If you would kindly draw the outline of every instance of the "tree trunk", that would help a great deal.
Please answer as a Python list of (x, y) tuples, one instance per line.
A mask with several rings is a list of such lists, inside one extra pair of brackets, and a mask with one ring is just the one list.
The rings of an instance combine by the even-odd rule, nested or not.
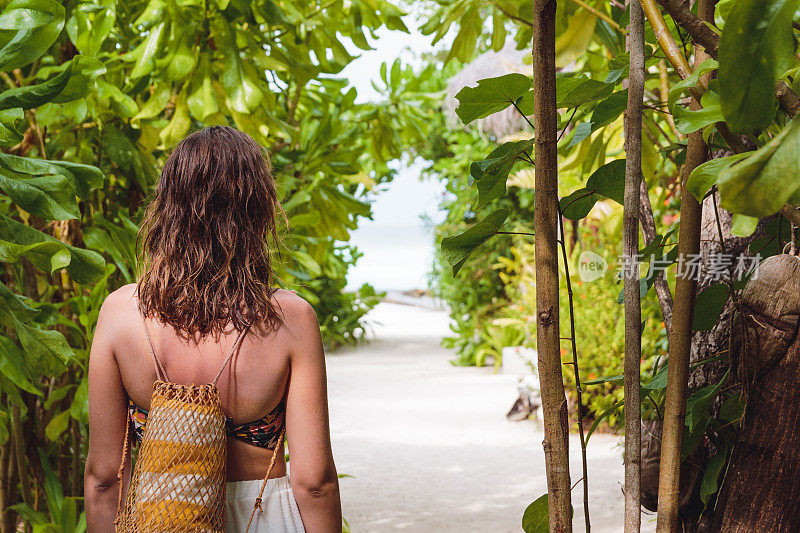
[(561, 363), (559, 324), (559, 277), (557, 247), (558, 206), (557, 139), (557, 114), (555, 98), (555, 24), (556, 0), (533, 0), (533, 61), (534, 115), (536, 136), (535, 145), (535, 250), (538, 364), (544, 424), (544, 446), (548, 492), (550, 530), (556, 532), (572, 532), (571, 488), (569, 466), (567, 404), (564, 392)]
[(640, 4), (635, 0), (630, 3), (630, 18), (627, 42), (629, 50), (630, 66), (627, 107), (625, 117), (625, 144), (626, 162), (623, 225), (623, 250), (626, 266), (623, 270), (625, 316), (624, 394), (625, 432), (624, 462), (625, 466), (625, 512), (624, 529), (626, 533), (634, 533), (640, 531), (641, 521), (640, 491), (641, 441), (640, 368), (641, 352), (641, 306), (638, 262), (640, 203), (642, 177), (641, 160), (642, 111), (644, 91), (644, 15)]
[(797, 334), (800, 321), (800, 259), (791, 255), (778, 255), (766, 259), (759, 268), (757, 277), (750, 280), (742, 295), (741, 310), (734, 319), (731, 351), (737, 374), (743, 383), (747, 398), (743, 424), (734, 444), (724, 483), (719, 495), (713, 530), (731, 532), (766, 531), (775, 532), (794, 532), (800, 530), (800, 450), (800, 389), (797, 385), (797, 377), (800, 373), (800, 339)]

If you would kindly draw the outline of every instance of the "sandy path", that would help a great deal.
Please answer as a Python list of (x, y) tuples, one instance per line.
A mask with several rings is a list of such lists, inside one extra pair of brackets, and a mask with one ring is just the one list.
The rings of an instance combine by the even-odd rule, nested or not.
[[(373, 342), (355, 350), (342, 350), (328, 356), (329, 392), (334, 453), (339, 473), (355, 476), (341, 480), (344, 514), (355, 533), (401, 530), (420, 532), (519, 532), (522, 513), (529, 502), (546, 492), (541, 431), (534, 422), (508, 422), (504, 416), (516, 394), (516, 377), (492, 373), (491, 369), (461, 368), (450, 366), (451, 352), (439, 346), (439, 339), (448, 333), (445, 313), (382, 302), (369, 316), (376, 323)], [(593, 533), (621, 531), (623, 502), (621, 487), (623, 471), (618, 437), (594, 434), (589, 445), (590, 493)], [(584, 530), (580, 485), (574, 491), (575, 531)], [(579, 443), (576, 435), (571, 440), (573, 483), (580, 477)], [(643, 515), (643, 529), (652, 531), (654, 517)]]

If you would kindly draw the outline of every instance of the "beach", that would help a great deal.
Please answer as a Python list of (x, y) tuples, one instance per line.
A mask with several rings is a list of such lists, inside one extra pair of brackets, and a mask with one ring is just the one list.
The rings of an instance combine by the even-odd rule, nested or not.
[[(457, 367), (450, 364), (454, 352), (440, 346), (440, 339), (448, 333), (448, 319), (445, 311), (383, 302), (368, 314), (372, 341), (359, 347), (333, 351), (327, 357), (333, 451), (339, 473), (347, 476), (340, 480), (344, 515), (355, 533), (404, 530), (419, 532), (520, 532), (522, 513), (528, 504), (546, 492), (542, 428), (536, 421), (510, 422), (504, 417), (516, 397), (517, 375), (494, 372), (493, 368)], [(591, 527), (597, 533), (623, 531), (623, 473), (621, 436), (594, 434), (588, 448)], [(572, 484), (580, 479), (580, 448), (577, 434), (570, 438)], [(583, 530), (582, 490), (579, 483), (573, 490), (574, 531)], [(642, 514), (642, 531), (654, 531), (655, 515)]]

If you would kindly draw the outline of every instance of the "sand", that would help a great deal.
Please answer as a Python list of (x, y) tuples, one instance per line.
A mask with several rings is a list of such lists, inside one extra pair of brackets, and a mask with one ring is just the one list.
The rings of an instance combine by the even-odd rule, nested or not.
[[(339, 473), (351, 476), (340, 480), (344, 515), (354, 532), (410, 531), (419, 532), (521, 532), (521, 518), (526, 505), (546, 492), (546, 485), (541, 426), (535, 421), (510, 422), (504, 417), (516, 396), (516, 375), (496, 373), (491, 368), (455, 367), (448, 362), (454, 357), (453, 352), (440, 346), (440, 339), (449, 333), (445, 312), (404, 305), (382, 303), (368, 315), (374, 323), (373, 341), (360, 347), (332, 352), (327, 358), (333, 451)], [(589, 479), (592, 531), (598, 533), (622, 531), (623, 477), (621, 438), (613, 435), (594, 434), (589, 443)], [(579, 483), (573, 490), (574, 531), (583, 531), (582, 489)], [(570, 442), (572, 483), (581, 478), (578, 435), (572, 435)], [(643, 515), (643, 531), (654, 531), (655, 515)]]

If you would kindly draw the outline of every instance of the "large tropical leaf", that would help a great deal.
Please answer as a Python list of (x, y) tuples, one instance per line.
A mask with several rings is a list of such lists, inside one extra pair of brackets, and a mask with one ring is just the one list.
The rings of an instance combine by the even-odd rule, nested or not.
[(498, 209), (482, 220), (476, 223), (464, 232), (455, 236), (443, 238), (441, 242), (441, 248), (445, 258), (452, 267), (453, 275), (457, 274), (469, 255), (479, 246), (497, 233), (509, 215), (509, 211), (505, 209)]
[(588, 179), (585, 186), (562, 198), (559, 203), (562, 215), (570, 220), (578, 220), (587, 216), (597, 201), (607, 198), (622, 204), (624, 196), (625, 168), (625, 159), (618, 159), (604, 165), (596, 170)]
[(4, 109), (13, 108), (32, 109), (51, 101), (65, 88), (71, 75), (71, 61), (65, 70), (45, 82), (6, 90), (0, 94), (0, 108)]
[(531, 80), (526, 76), (516, 73), (479, 80), (477, 87), (464, 87), (456, 94), (456, 98), (459, 102), (456, 113), (464, 124), (468, 124), (475, 120), (486, 117), (497, 112), (501, 111), (511, 105), (531, 87)]
[(0, 15), (0, 70), (8, 71), (30, 64), (41, 56), (55, 41), (64, 26), (65, 11), (62, 4), (53, 0), (11, 0)]
[(766, 145), (754, 152), (746, 159), (722, 171), (718, 181), (721, 206), (735, 213), (758, 217), (770, 215), (780, 210), (786, 202), (800, 203), (800, 118), (795, 118), (777, 135)]
[(718, 78), (722, 112), (732, 131), (745, 132), (766, 128), (773, 119), (777, 103), (774, 97), (774, 88), (778, 78), (790, 67), (795, 50), (795, 42), (792, 28), (793, 18), (798, 7), (798, 0), (739, 0), (734, 3), (726, 20), (720, 41), (718, 57), (719, 61)]
[(88, 283), (96, 280), (103, 276), (105, 263), (101, 256), (95, 252), (68, 245), (31, 227), (16, 221), (4, 215), (0, 215), (0, 260), (7, 262), (17, 261), (20, 256), (24, 255), (39, 269), (49, 273), (64, 266), (70, 275), (77, 283)]
[(470, 167), (470, 174), (475, 179), (479, 195), (478, 208), (490, 201), (502, 197), (506, 191), (506, 181), (513, 166), (523, 157), (532, 158), (532, 154), (527, 152), (533, 148), (534, 140), (520, 141), (505, 143), (493, 150), (484, 160), (473, 162)]

